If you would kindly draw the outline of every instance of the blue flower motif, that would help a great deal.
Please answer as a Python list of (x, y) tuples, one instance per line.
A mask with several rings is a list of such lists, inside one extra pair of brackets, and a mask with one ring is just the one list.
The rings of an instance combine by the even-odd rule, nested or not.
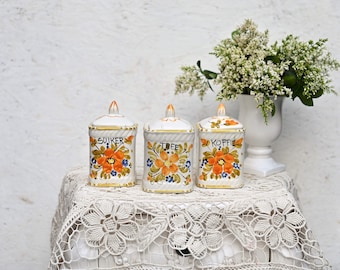
[(92, 158), (91, 161), (92, 164), (96, 164), (96, 159), (94, 158)]
[(228, 175), (228, 173), (224, 172), (222, 172), (221, 176), (223, 177), (221, 178), (226, 178)]
[(186, 167), (189, 168), (191, 167), (191, 163), (188, 159), (185, 164)]
[(150, 167), (153, 165), (153, 161), (149, 158), (148, 157), (146, 164), (147, 162), (147, 166)]
[(125, 167), (126, 167), (130, 164), (129, 163), (127, 159), (123, 159), (122, 161), (122, 165)]
[(111, 174), (112, 176), (116, 176), (117, 174), (117, 172), (113, 170), (112, 169)]
[(168, 183), (174, 182), (174, 181), (173, 177), (169, 175), (170, 176), (166, 176), (166, 182), (170, 182)]
[(208, 160), (207, 159), (203, 159), (201, 163), (201, 168), (205, 166), (205, 164), (209, 163), (208, 162)]
[(240, 167), (238, 163), (233, 163), (233, 167), (237, 169), (240, 169)]

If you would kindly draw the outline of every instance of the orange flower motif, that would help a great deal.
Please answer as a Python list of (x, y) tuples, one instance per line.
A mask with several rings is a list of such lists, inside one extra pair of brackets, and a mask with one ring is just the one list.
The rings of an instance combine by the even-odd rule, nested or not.
[(90, 174), (90, 177), (94, 179), (97, 177), (97, 172), (92, 170)]
[(240, 124), (238, 122), (232, 119), (226, 119), (225, 124), (225, 125), (230, 126), (231, 125), (235, 125)]
[(91, 137), (90, 138), (90, 142), (91, 146), (95, 146), (97, 142), (95, 138)]
[(112, 170), (114, 170), (120, 173), (121, 171), (122, 173), (123, 166), (122, 162), (124, 158), (124, 154), (122, 151), (118, 150), (119, 151), (115, 151), (111, 148), (107, 148), (109, 149), (106, 149), (103, 156), (97, 159), (98, 164), (102, 166), (104, 172), (107, 173), (111, 173)]
[(206, 139), (202, 138), (201, 141), (203, 147), (204, 145), (204, 147), (209, 145), (210, 141)]
[(125, 143), (131, 144), (134, 138), (134, 136), (132, 135), (128, 136), (130, 137), (125, 138), (124, 142), (125, 140)]
[(165, 177), (171, 173), (175, 173), (178, 171), (178, 167), (176, 164), (179, 159), (178, 155), (176, 154), (172, 154), (170, 157), (165, 151), (161, 151), (163, 152), (160, 152), (160, 159), (156, 159), (155, 162), (155, 166), (162, 169), (162, 173)]
[(217, 151), (214, 157), (212, 157), (208, 159), (208, 163), (213, 166), (213, 173), (217, 175), (219, 175), (223, 172), (225, 172), (229, 174), (232, 172), (233, 168), (234, 157), (230, 154), (225, 154), (221, 151)]
[(237, 147), (241, 147), (242, 146), (243, 138), (240, 138), (238, 139), (233, 142), (233, 145)]
[(134, 135), (129, 135), (131, 136), (127, 137), (127, 140), (132, 141), (134, 137)]

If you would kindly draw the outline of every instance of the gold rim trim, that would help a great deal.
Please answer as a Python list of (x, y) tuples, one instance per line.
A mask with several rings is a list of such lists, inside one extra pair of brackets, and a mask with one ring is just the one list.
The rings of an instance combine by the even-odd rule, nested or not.
[(126, 184), (112, 183), (99, 183), (97, 184), (89, 182), (88, 184), (91, 186), (96, 187), (132, 187), (136, 185), (136, 183), (132, 182), (124, 183)]
[(154, 133), (194, 133), (194, 130), (193, 129), (189, 130), (152, 130), (144, 129), (145, 132)]
[(168, 194), (172, 193), (183, 194), (187, 193), (192, 192), (192, 189), (188, 190), (155, 190), (144, 188), (143, 187), (143, 191), (151, 193), (164, 193)]
[(243, 184), (239, 186), (234, 186), (236, 187), (229, 185), (209, 185), (196, 183), (196, 186), (200, 188), (213, 189), (234, 189), (241, 188), (245, 185)]
[(137, 129), (137, 124), (135, 125), (130, 127), (118, 126), (95, 126), (91, 125), (89, 126), (89, 130), (133, 130)]
[(202, 132), (219, 133), (241, 133), (245, 132), (245, 128), (233, 129), (211, 129), (203, 128), (202, 126), (198, 125), (198, 130)]

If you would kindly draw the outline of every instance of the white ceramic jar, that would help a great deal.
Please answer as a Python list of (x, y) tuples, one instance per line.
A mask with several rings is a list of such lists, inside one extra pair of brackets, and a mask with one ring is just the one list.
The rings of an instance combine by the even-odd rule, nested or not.
[(135, 145), (137, 128), (137, 124), (120, 114), (118, 108), (116, 101), (113, 101), (109, 108), (109, 113), (100, 117), (89, 125), (90, 149), (89, 183), (94, 186), (111, 186), (116, 187), (127, 186), (131, 186), (135, 185)]
[(198, 187), (207, 188), (238, 188), (243, 186), (244, 182), (242, 177), (243, 173), (243, 164), (245, 147), (244, 146), (244, 130), (243, 125), (237, 120), (225, 115), (225, 108), (223, 104), (220, 104), (217, 111), (217, 115), (215, 116), (204, 119), (197, 124), (198, 129), (199, 157), (198, 177), (196, 183)]
[(187, 121), (175, 116), (174, 108), (170, 103), (166, 110), (166, 116), (156, 121), (144, 124), (144, 172), (142, 182), (143, 190), (147, 192), (168, 193), (183, 193), (192, 191), (193, 185), (193, 155), (195, 135), (194, 127)]

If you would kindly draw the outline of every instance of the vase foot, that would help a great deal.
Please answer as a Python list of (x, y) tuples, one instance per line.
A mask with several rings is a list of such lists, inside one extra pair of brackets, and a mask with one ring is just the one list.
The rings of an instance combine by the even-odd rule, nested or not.
[(258, 158), (247, 157), (244, 161), (244, 172), (247, 173), (253, 174), (259, 176), (266, 177), (276, 173), (281, 172), (285, 170), (285, 165), (283, 164), (278, 163), (272, 158), (271, 157), (267, 158)]

